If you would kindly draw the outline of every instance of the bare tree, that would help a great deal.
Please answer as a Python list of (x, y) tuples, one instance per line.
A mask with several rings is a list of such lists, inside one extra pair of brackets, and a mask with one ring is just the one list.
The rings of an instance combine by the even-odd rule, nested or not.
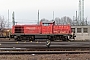
[(40, 20), (42, 21), (48, 21), (48, 20), (44, 18), (42, 19)]
[(55, 20), (55, 24), (57, 25), (61, 24), (60, 18), (58, 17), (56, 17)]
[(49, 20), (44, 18), (43, 19), (42, 18), (40, 22), (48, 22)]
[(0, 15), (0, 29), (1, 29), (5, 28), (5, 24), (6, 24), (4, 17), (1, 17)]
[(72, 19), (69, 17), (65, 16), (61, 18), (61, 22), (64, 24), (68, 24), (72, 25)]
[(0, 15), (0, 36), (3, 36), (3, 31), (5, 27), (6, 21), (5, 23), (4, 17), (1, 17)]

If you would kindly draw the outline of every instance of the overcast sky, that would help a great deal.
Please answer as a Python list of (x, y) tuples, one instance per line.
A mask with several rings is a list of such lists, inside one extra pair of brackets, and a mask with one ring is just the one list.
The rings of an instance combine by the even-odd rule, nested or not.
[[(6, 17), (8, 16), (7, 12), (8, 14), (8, 10), (9, 8), (9, 13), (10, 17), (9, 15), (10, 21), (11, 23), (12, 15), (13, 10), (15, 13), (15, 18), (17, 22), (25, 22), (26, 23), (34, 21), (33, 22), (35, 21), (36, 22), (38, 17), (37, 16), (38, 8), (40, 12), (40, 19), (45, 18), (49, 20), (53, 19), (53, 10), (55, 15), (54, 17), (60, 17), (60, 18), (64, 16), (69, 16), (71, 19), (74, 15), (75, 17), (75, 11), (78, 10), (78, 5), (79, 7), (78, 3), (79, 5), (79, 0), (0, 0), (0, 15), (5, 17), (5, 19), (9, 19)], [(88, 20), (90, 20), (90, 12), (89, 14), (90, 8), (90, 0), (85, 0), (85, 17), (88, 17)]]

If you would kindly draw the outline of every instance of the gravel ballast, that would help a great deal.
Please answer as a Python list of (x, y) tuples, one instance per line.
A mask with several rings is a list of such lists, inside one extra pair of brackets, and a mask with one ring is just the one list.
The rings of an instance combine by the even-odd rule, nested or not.
[(38, 54), (40, 55), (36, 54), (32, 54), (28, 55), (0, 55), (0, 60), (90, 60), (90, 54)]

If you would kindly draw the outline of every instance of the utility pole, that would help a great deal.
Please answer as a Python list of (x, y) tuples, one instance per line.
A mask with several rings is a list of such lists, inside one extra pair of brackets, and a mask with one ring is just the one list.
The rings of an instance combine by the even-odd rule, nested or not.
[(9, 27), (9, 8), (8, 10), (8, 29)]
[(54, 19), (54, 10), (53, 12), (53, 21)]
[(39, 9), (38, 11), (38, 26), (39, 24)]
[(76, 13), (76, 25), (79, 25), (77, 19), (78, 21), (77, 16), (77, 10)]
[(15, 24), (14, 12), (12, 13), (12, 17), (13, 27)]
[(79, 25), (81, 25), (81, 0), (79, 0)]
[(84, 21), (84, 0), (82, 0), (82, 17), (81, 18), (83, 26), (85, 22)]

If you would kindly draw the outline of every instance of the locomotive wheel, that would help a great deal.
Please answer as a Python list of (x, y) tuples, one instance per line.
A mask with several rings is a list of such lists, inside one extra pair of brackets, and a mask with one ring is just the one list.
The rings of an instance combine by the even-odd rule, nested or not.
[(63, 36), (62, 39), (63, 41), (67, 41), (67, 37), (65, 36)]
[(50, 40), (53, 41), (54, 41), (54, 37), (51, 37)]
[(32, 41), (31, 37), (29, 37), (29, 41)]
[(15, 38), (15, 41), (22, 41), (18, 38)]
[(66, 41), (70, 40), (69, 39), (68, 35), (67, 37), (66, 35)]
[(18, 36), (17, 41), (21, 41), (20, 36), (19, 38)]
[(55, 40), (54, 36), (49, 36), (49, 38), (48, 38), (50, 41), (54, 41)]
[(33, 37), (32, 35), (30, 38), (29, 36), (29, 41), (34, 41), (35, 39), (34, 35)]
[(21, 41), (21, 39), (18, 35), (18, 38), (16, 35), (14, 39), (17, 41)]

